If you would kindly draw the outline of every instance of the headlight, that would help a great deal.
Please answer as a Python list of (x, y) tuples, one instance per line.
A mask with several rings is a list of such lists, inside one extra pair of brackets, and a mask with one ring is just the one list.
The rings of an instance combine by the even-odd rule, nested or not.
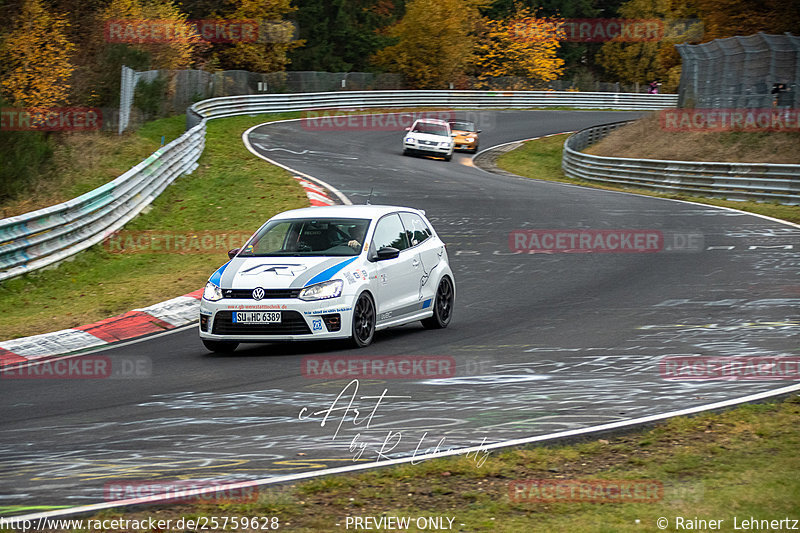
[(408, 137), (405, 139), (405, 143), (412, 144), (414, 143), (414, 138), (410, 137)]
[(210, 301), (216, 301), (222, 299), (223, 296), (220, 288), (214, 284), (210, 282), (208, 282), (205, 287), (203, 294), (203, 299)]
[(470, 143), (474, 141), (475, 139), (471, 137), (465, 139), (465, 142)]
[(340, 296), (343, 288), (343, 280), (333, 280), (320, 283), (304, 288), (299, 295), (299, 299), (306, 301), (334, 298)]
[(450, 141), (440, 142), (440, 146), (447, 147), (451, 146), (452, 143)]

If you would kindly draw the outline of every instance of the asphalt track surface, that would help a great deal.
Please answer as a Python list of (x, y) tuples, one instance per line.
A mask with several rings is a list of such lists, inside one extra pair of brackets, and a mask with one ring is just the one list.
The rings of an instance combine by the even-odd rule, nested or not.
[[(178, 478), (234, 480), (254, 479), (332, 467), (380, 459), (379, 451), (390, 457), (489, 443), (630, 419), (771, 390), (790, 384), (785, 381), (678, 381), (662, 379), (659, 363), (666, 356), (798, 356), (800, 229), (750, 215), (698, 205), (491, 174), (471, 166), (471, 155), (457, 154), (452, 161), (401, 156), (402, 131), (323, 131), (297, 121), (260, 126), (249, 137), (255, 149), (270, 158), (331, 183), (356, 203), (363, 203), (372, 190), (372, 202), (424, 208), (447, 245), (458, 288), (454, 320), (447, 330), (428, 331), (415, 324), (380, 332), (371, 347), (357, 351), (340, 344), (246, 345), (227, 357), (207, 353), (192, 327), (99, 352), (115, 358), (146, 358), (153, 374), (139, 379), (60, 380), (1, 380), (0, 505), (8, 514), (16, 506), (74, 506), (104, 501), (106, 484), (173, 480)], [(336, 404), (342, 408), (352, 396), (362, 415), (359, 425), (337, 410), (323, 427), (321, 415), (299, 420), (298, 413), (321, 411), (332, 405), (348, 381), (309, 379), (301, 374), (303, 356), (346, 356), (406, 355), (452, 356), (458, 364), (455, 377), (435, 380), (362, 380)], [(703, 246), (695, 252), (511, 254), (507, 238), (513, 229), (605, 229), (641, 229), (702, 236)], [(624, 112), (505, 111), (480, 113), (483, 148), (509, 141), (572, 130), (636, 116)], [(372, 412), (384, 388), (387, 392), (366, 428), (364, 413)]]

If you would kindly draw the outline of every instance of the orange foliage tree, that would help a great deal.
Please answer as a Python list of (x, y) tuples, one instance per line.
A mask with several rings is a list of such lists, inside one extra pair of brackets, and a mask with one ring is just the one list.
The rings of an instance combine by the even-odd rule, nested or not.
[(478, 77), (478, 87), (488, 87), (488, 78), (501, 77), (511, 77), (516, 80), (508, 83), (508, 88), (521, 90), (540, 88), (543, 83), (557, 79), (563, 73), (564, 61), (557, 56), (559, 45), (565, 34), (561, 21), (554, 19), (538, 18), (534, 12), (527, 8), (517, 6), (516, 13), (507, 19), (500, 21), (487, 19), (483, 20), (483, 32), (477, 43), (472, 61), (472, 65)]
[(15, 105), (42, 109), (66, 103), (70, 88), (69, 79), (75, 68), (71, 61), (76, 47), (66, 36), (69, 25), (64, 16), (52, 13), (42, 4), (41, 0), (25, 0), (10, 32), (3, 41), (0, 50), (5, 60), (2, 85), (4, 96)]

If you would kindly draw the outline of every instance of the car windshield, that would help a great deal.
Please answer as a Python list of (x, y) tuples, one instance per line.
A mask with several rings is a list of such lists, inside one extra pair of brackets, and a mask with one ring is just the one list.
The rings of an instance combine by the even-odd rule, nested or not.
[(472, 132), (476, 131), (474, 122), (462, 121), (455, 121), (450, 123), (450, 125), (453, 130), (468, 131)]
[(259, 230), (240, 251), (239, 256), (250, 257), (279, 256), (356, 256), (362, 251), (366, 234), (370, 223), (370, 219), (285, 219), (271, 221)]
[(449, 136), (449, 134), (447, 126), (443, 124), (422, 122), (418, 122), (414, 127), (412, 131), (419, 133), (436, 135), (445, 136)]

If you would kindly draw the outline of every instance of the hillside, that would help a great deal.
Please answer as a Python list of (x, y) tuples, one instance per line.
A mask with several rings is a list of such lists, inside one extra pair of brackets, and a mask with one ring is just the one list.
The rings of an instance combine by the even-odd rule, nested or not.
[(661, 128), (658, 113), (649, 116), (615, 131), (598, 143), (588, 148), (585, 152), (598, 156), (696, 161), (759, 162), (790, 164), (800, 164), (800, 132), (722, 132), (666, 131)]

